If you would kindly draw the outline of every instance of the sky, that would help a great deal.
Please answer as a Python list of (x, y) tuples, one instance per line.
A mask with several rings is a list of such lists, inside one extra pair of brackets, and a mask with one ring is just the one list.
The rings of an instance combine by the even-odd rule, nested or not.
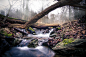
[[(4, 10), (4, 11), (8, 12), (9, 8), (10, 8), (10, 5), (12, 5), (11, 9), (13, 9), (13, 11), (19, 10), (20, 11), (23, 13), (24, 13), (23, 11), (23, 7), (25, 11), (28, 4), (28, 9), (29, 11), (33, 11), (33, 12), (38, 14), (39, 13), (48, 7), (56, 3), (57, 2), (59, 1), (51, 0), (28, 0), (30, 1), (24, 0), (0, 0), (0, 2), (1, 6), (0, 7), (1, 7), (0, 10)], [(57, 8), (59, 9), (56, 9), (52, 11), (48, 14), (48, 18), (51, 18), (52, 13), (53, 14), (57, 15), (57, 14), (62, 12), (62, 8)], [(6, 10), (7, 8), (8, 10)]]
[[(55, 1), (53, 0), (30, 0), (28, 3), (28, 7), (29, 9), (37, 13), (40, 12), (40, 11), (43, 6), (43, 10), (44, 9), (51, 5), (52, 4), (56, 3), (52, 1)], [(12, 8), (18, 9), (22, 9), (20, 7), (22, 6), (20, 5), (24, 3), (22, 2), (23, 0), (0, 0), (0, 10), (2, 10), (10, 7), (10, 4), (13, 5)], [(24, 2), (27, 3), (27, 2), (28, 1), (24, 0)], [(35, 10), (34, 8), (35, 6)], [(48, 5), (47, 6), (47, 4), (48, 4)]]
[[(12, 16), (13, 18), (16, 18), (16, 17), (13, 17), (15, 13), (15, 16), (19, 16), (22, 17), (24, 19), (23, 16), (20, 15), (17, 15), (18, 12), (17, 11), (19, 11), (20, 12), (20, 14), (23, 13), (24, 15), (27, 15), (27, 18), (28, 16), (33, 16), (33, 15), (30, 15), (32, 13), (32, 14), (35, 14), (35, 13), (37, 14), (39, 13), (48, 7), (56, 3), (56, 2), (59, 2), (55, 0), (0, 0), (0, 14), (2, 9), (5, 12), (5, 16), (7, 14), (11, 4), (12, 5), (11, 10), (13, 15)], [(55, 20), (59, 21), (58, 20), (64, 19), (65, 16), (65, 19), (69, 18), (69, 7), (68, 6), (60, 7), (60, 8), (58, 8), (50, 12), (47, 15), (49, 19), (52, 19), (52, 15), (54, 15), (53, 17), (55, 17)], [(71, 16), (74, 17), (74, 12), (73, 9), (71, 8), (72, 10), (71, 10)], [(26, 9), (27, 7), (28, 9)], [(77, 13), (76, 15), (78, 15)], [(77, 10), (76, 11), (77, 12)], [(63, 12), (63, 11), (65, 11)], [(27, 6), (28, 5), (28, 6)], [(32, 11), (32, 12), (31, 12)], [(30, 12), (31, 12), (31, 13)], [(33, 13), (32, 12), (33, 12)], [(29, 19), (29, 18), (28, 19)], [(53, 19), (54, 19), (54, 18)]]

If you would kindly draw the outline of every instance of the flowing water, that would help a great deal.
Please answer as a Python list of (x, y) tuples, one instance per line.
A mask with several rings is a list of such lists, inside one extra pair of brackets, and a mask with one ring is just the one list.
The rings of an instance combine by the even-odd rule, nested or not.
[[(19, 1), (15, 0), (10, 1), (12, 0), (4, 0), (0, 2), (0, 14), (7, 15), (5, 14), (9, 13), (9, 17), (12, 17), (21, 19), (26, 20), (30, 20), (30, 18), (31, 18), (42, 11), (46, 8), (59, 1), (51, 0), (20, 0), (22, 1), (18, 0)], [(47, 42), (47, 41), (49, 37), (49, 33), (45, 34), (42, 34), (40, 31), (36, 33), (39, 35), (35, 35), (29, 34), (28, 37), (34, 37), (32, 38), (36, 37), (40, 39), (37, 40), (39, 40), (38, 45), (39, 43), (39, 46), (35, 48), (31, 48), (27, 47), (27, 46), (32, 39), (26, 40), (27, 39), (22, 39), (22, 41), (17, 47), (13, 47), (2, 56), (5, 57), (51, 57), (55, 55), (55, 54), (52, 50), (47, 47), (43, 46), (41, 46), (43, 42)], [(85, 14), (85, 10), (80, 10), (80, 8), (76, 7), (78, 8), (76, 8), (69, 6), (63, 6), (65, 7), (61, 7), (54, 10), (49, 13), (39, 20), (38, 19), (38, 23), (53, 24), (61, 24), (68, 21), (75, 20), (80, 17), (84, 15)], [(44, 39), (41, 38), (46, 38)]]
[(37, 35), (28, 34), (28, 37), (44, 37), (49, 38), (50, 33), (54, 30), (52, 28), (49, 32), (49, 33), (44, 34), (41, 32), (44, 32), (39, 30), (35, 31)]
[[(42, 43), (47, 42), (48, 41), (49, 34), (51, 33), (52, 30), (49, 33), (46, 34), (41, 34), (41, 35), (39, 34), (38, 35), (32, 35), (33, 37), (32, 39), (29, 39), (27, 40), (27, 39), (22, 39), (22, 42), (18, 45), (16, 47), (12, 47), (11, 49), (5, 52), (5, 54), (2, 57), (54, 57), (55, 54), (55, 52), (49, 48), (45, 46), (42, 46)], [(38, 37), (38, 44), (39, 46), (37, 46), (36, 48), (29, 48), (29, 47), (27, 47), (29, 43), (31, 42), (31, 40), (33, 40), (34, 39), (34, 37)], [(45, 39), (44, 36), (45, 36)], [(39, 35), (40, 35), (40, 36)], [(45, 35), (46, 35), (46, 36)], [(29, 37), (29, 36), (28, 36)], [(43, 38), (44, 38), (44, 39)]]
[(29, 48), (26, 46), (22, 47), (14, 47), (12, 48), (8, 51), (7, 51), (3, 57), (53, 57), (55, 54), (52, 50), (44, 46), (39, 46), (35, 48)]

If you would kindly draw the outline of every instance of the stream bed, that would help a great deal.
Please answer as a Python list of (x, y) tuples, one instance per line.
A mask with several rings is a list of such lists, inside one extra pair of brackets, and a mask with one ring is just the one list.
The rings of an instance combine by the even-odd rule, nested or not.
[[(26, 39), (20, 39), (23, 41), (19, 42), (21, 43), (16, 46), (11, 48), (7, 51), (6, 51), (2, 57), (54, 57), (55, 56), (55, 52), (47, 46), (43, 46), (42, 44), (47, 42), (49, 38), (49, 33), (45, 34), (40, 34), (36, 35), (28, 34), (27, 37), (32, 37), (34, 38)], [(37, 40), (37, 46), (35, 47), (29, 47), (29, 43), (31, 45), (34, 45), (30, 42), (35, 40), (36, 40)], [(34, 44), (36, 43), (34, 42), (33, 42)]]
[(7, 51), (3, 57), (53, 57), (55, 54), (52, 50), (44, 46), (39, 46), (35, 48), (29, 48), (26, 46), (22, 47), (13, 47), (8, 51)]

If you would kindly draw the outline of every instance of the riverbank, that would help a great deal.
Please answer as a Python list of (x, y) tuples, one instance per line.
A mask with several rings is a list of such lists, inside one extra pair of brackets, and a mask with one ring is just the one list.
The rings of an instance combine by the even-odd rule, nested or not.
[(2, 20), (1, 22), (0, 20), (0, 43), (1, 41), (0, 48), (0, 55), (1, 55), (6, 51), (10, 49), (12, 47), (17, 47), (15, 46), (20, 47), (28, 46), (30, 48), (36, 48), (38, 46), (46, 46), (54, 51), (55, 51), (56, 55), (57, 54), (56, 56), (60, 55), (64, 56), (63, 55), (67, 57), (67, 56), (69, 57), (74, 56), (79, 57), (83, 55), (84, 56), (85, 56), (86, 48), (85, 50), (86, 45), (85, 47), (86, 41), (86, 23), (84, 17), (83, 19), (84, 21), (81, 20), (68, 22), (63, 24), (62, 26), (58, 25), (48, 25), (44, 26), (40, 25), (37, 26), (37, 23), (36, 26), (31, 26), (26, 29), (22, 29), (13, 27), (9, 27), (9, 24), (11, 24), (10, 22), (6, 21), (7, 22), (3, 24)]

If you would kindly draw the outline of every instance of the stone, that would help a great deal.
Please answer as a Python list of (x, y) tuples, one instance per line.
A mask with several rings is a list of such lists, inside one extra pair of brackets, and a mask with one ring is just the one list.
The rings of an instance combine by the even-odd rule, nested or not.
[(21, 34), (23, 33), (17, 32), (15, 36), (20, 38), (24, 35)]
[(58, 34), (53, 33), (55, 34), (50, 35), (50, 37), (54, 37)]
[[(55, 47), (51, 48), (59, 54), (62, 55), (68, 55), (72, 54), (79, 55), (81, 56), (82, 54), (85, 55), (86, 51), (86, 40), (84, 39), (75, 39), (74, 42), (64, 45), (64, 43), (62, 42), (58, 43)], [(78, 53), (77, 54), (77, 52), (78, 52)]]
[(37, 46), (38, 46), (38, 39), (33, 39), (28, 45), (28, 47), (33, 47), (33, 48)]
[(19, 44), (22, 40), (22, 39), (15, 38), (13, 42), (12, 43), (13, 46), (15, 46)]
[(61, 37), (55, 37), (55, 39), (59, 39)]

